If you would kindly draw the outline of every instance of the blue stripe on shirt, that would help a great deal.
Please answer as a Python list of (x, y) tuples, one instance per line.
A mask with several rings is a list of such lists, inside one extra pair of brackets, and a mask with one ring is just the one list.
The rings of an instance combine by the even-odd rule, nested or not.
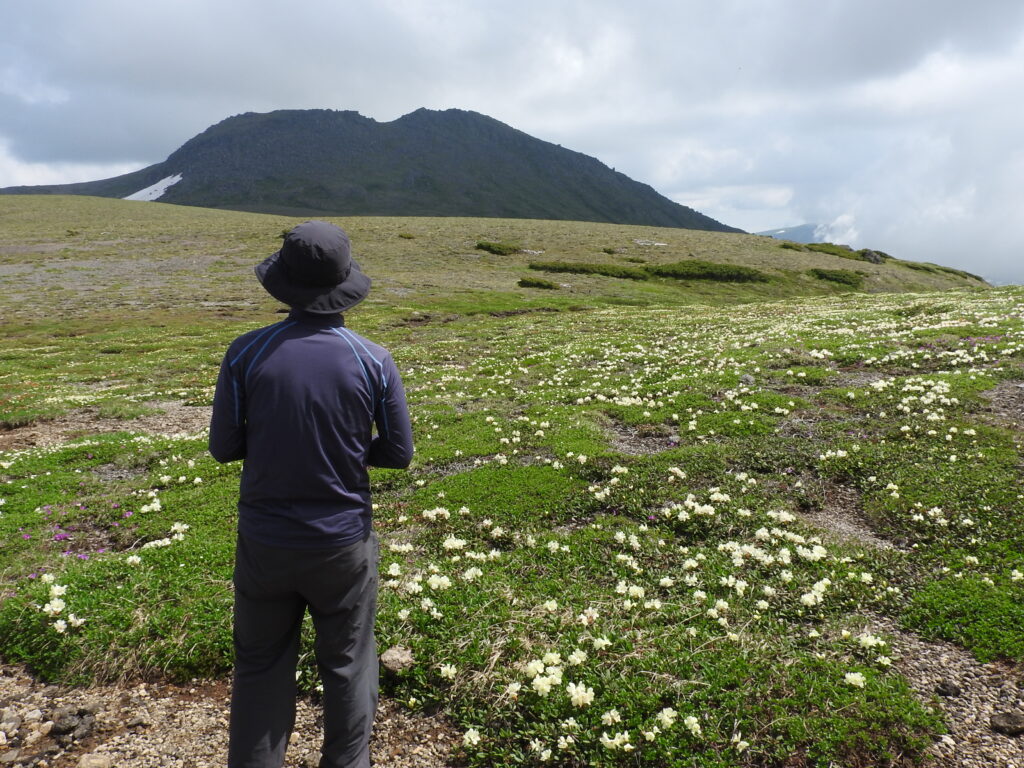
[(282, 331), (296, 324), (294, 321), (290, 321), (277, 328), (269, 337), (260, 349), (253, 357), (246, 369), (243, 378), (244, 380), (248, 380), (248, 375), (252, 368), (266, 349), (275, 336)]

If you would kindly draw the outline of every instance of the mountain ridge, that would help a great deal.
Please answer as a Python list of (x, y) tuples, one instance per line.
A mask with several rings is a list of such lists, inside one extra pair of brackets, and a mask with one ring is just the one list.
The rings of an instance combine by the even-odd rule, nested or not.
[(570, 220), (662, 226), (728, 232), (742, 232), (664, 197), (650, 186), (634, 180), (587, 155), (536, 138), (483, 114), (455, 109), (439, 111), (422, 108), (389, 122), (380, 122), (353, 111), (319, 110), (282, 110), (266, 113), (248, 112), (221, 120), (187, 141), (162, 162), (114, 178), (73, 184), (3, 188), (1, 194), (84, 194), (105, 197), (128, 197), (177, 174), (183, 177), (160, 195), (159, 202), (286, 215), (376, 215), (455, 216)]

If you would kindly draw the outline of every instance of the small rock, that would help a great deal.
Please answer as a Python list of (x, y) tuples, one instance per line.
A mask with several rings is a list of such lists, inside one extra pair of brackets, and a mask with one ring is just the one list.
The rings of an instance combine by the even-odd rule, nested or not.
[(38, 709), (34, 709), (25, 714), (24, 718), (25, 722), (36, 722), (42, 720), (42, 712)]
[(935, 691), (938, 695), (946, 697), (955, 697), (961, 695), (962, 689), (956, 684), (949, 680), (943, 679), (935, 686)]
[(138, 715), (125, 722), (125, 726), (129, 728), (138, 727), (142, 727), (150, 725), (149, 721), (143, 716)]
[(304, 757), (302, 764), (303, 768), (318, 768), (321, 760), (321, 754), (319, 751), (315, 751)]
[(1010, 736), (1017, 736), (1024, 735), (1024, 716), (1014, 713), (998, 713), (993, 715), (990, 720), (991, 729), (996, 732)]
[(80, 740), (86, 737), (92, 732), (95, 721), (95, 716), (91, 715), (86, 715), (81, 720), (79, 724), (72, 733), (72, 738), (75, 740)]
[(0, 764), (11, 764), (18, 760), (20, 753), (20, 749), (12, 749), (0, 755)]
[(385, 668), (391, 672), (400, 672), (413, 666), (415, 662), (411, 650), (403, 646), (392, 646), (383, 653), (380, 658), (380, 662)]
[(751, 374), (745, 373), (740, 378), (740, 382), (745, 385), (749, 386), (755, 384), (755, 379)]
[(79, 726), (81, 719), (74, 708), (68, 707), (63, 707), (53, 712), (53, 725), (50, 731), (56, 735), (62, 735), (74, 732)]
[(112, 763), (111, 759), (108, 755), (98, 754), (88, 754), (82, 756), (77, 765), (77, 768), (112, 768)]

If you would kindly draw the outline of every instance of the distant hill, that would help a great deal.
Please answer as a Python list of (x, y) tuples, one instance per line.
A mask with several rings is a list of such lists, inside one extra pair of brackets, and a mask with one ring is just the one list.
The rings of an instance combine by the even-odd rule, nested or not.
[(819, 225), (811, 224), (805, 224), (797, 226), (763, 231), (755, 234), (769, 236), (778, 239), (785, 240), (805, 244), (813, 243), (823, 239), (820, 237), (816, 237), (815, 233)]
[(588, 156), (535, 138), (487, 116), (468, 111), (420, 109), (391, 122), (381, 123), (352, 111), (294, 110), (243, 114), (221, 121), (184, 144), (163, 162), (116, 178), (75, 184), (4, 188), (0, 194), (69, 194), (154, 200), (176, 204), (290, 215), (347, 215), (456, 216), (568, 220), (646, 225), (726, 232), (741, 232), (680, 204)]

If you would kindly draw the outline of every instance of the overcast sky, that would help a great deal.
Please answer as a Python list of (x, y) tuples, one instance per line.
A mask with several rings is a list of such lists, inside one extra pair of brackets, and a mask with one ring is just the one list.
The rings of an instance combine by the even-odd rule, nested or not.
[(7, 3), (0, 31), (0, 186), (101, 179), (161, 161), (192, 136), (235, 113), (291, 108), (350, 109), (385, 122), (422, 107), (476, 110), (545, 140), (588, 154), (677, 201), (748, 232), (807, 223), (823, 225), (822, 239), (962, 268), (1001, 282), (1024, 282), (1024, 4), (1018, 0), (538, 0), (302, 0), (36, 0)]

